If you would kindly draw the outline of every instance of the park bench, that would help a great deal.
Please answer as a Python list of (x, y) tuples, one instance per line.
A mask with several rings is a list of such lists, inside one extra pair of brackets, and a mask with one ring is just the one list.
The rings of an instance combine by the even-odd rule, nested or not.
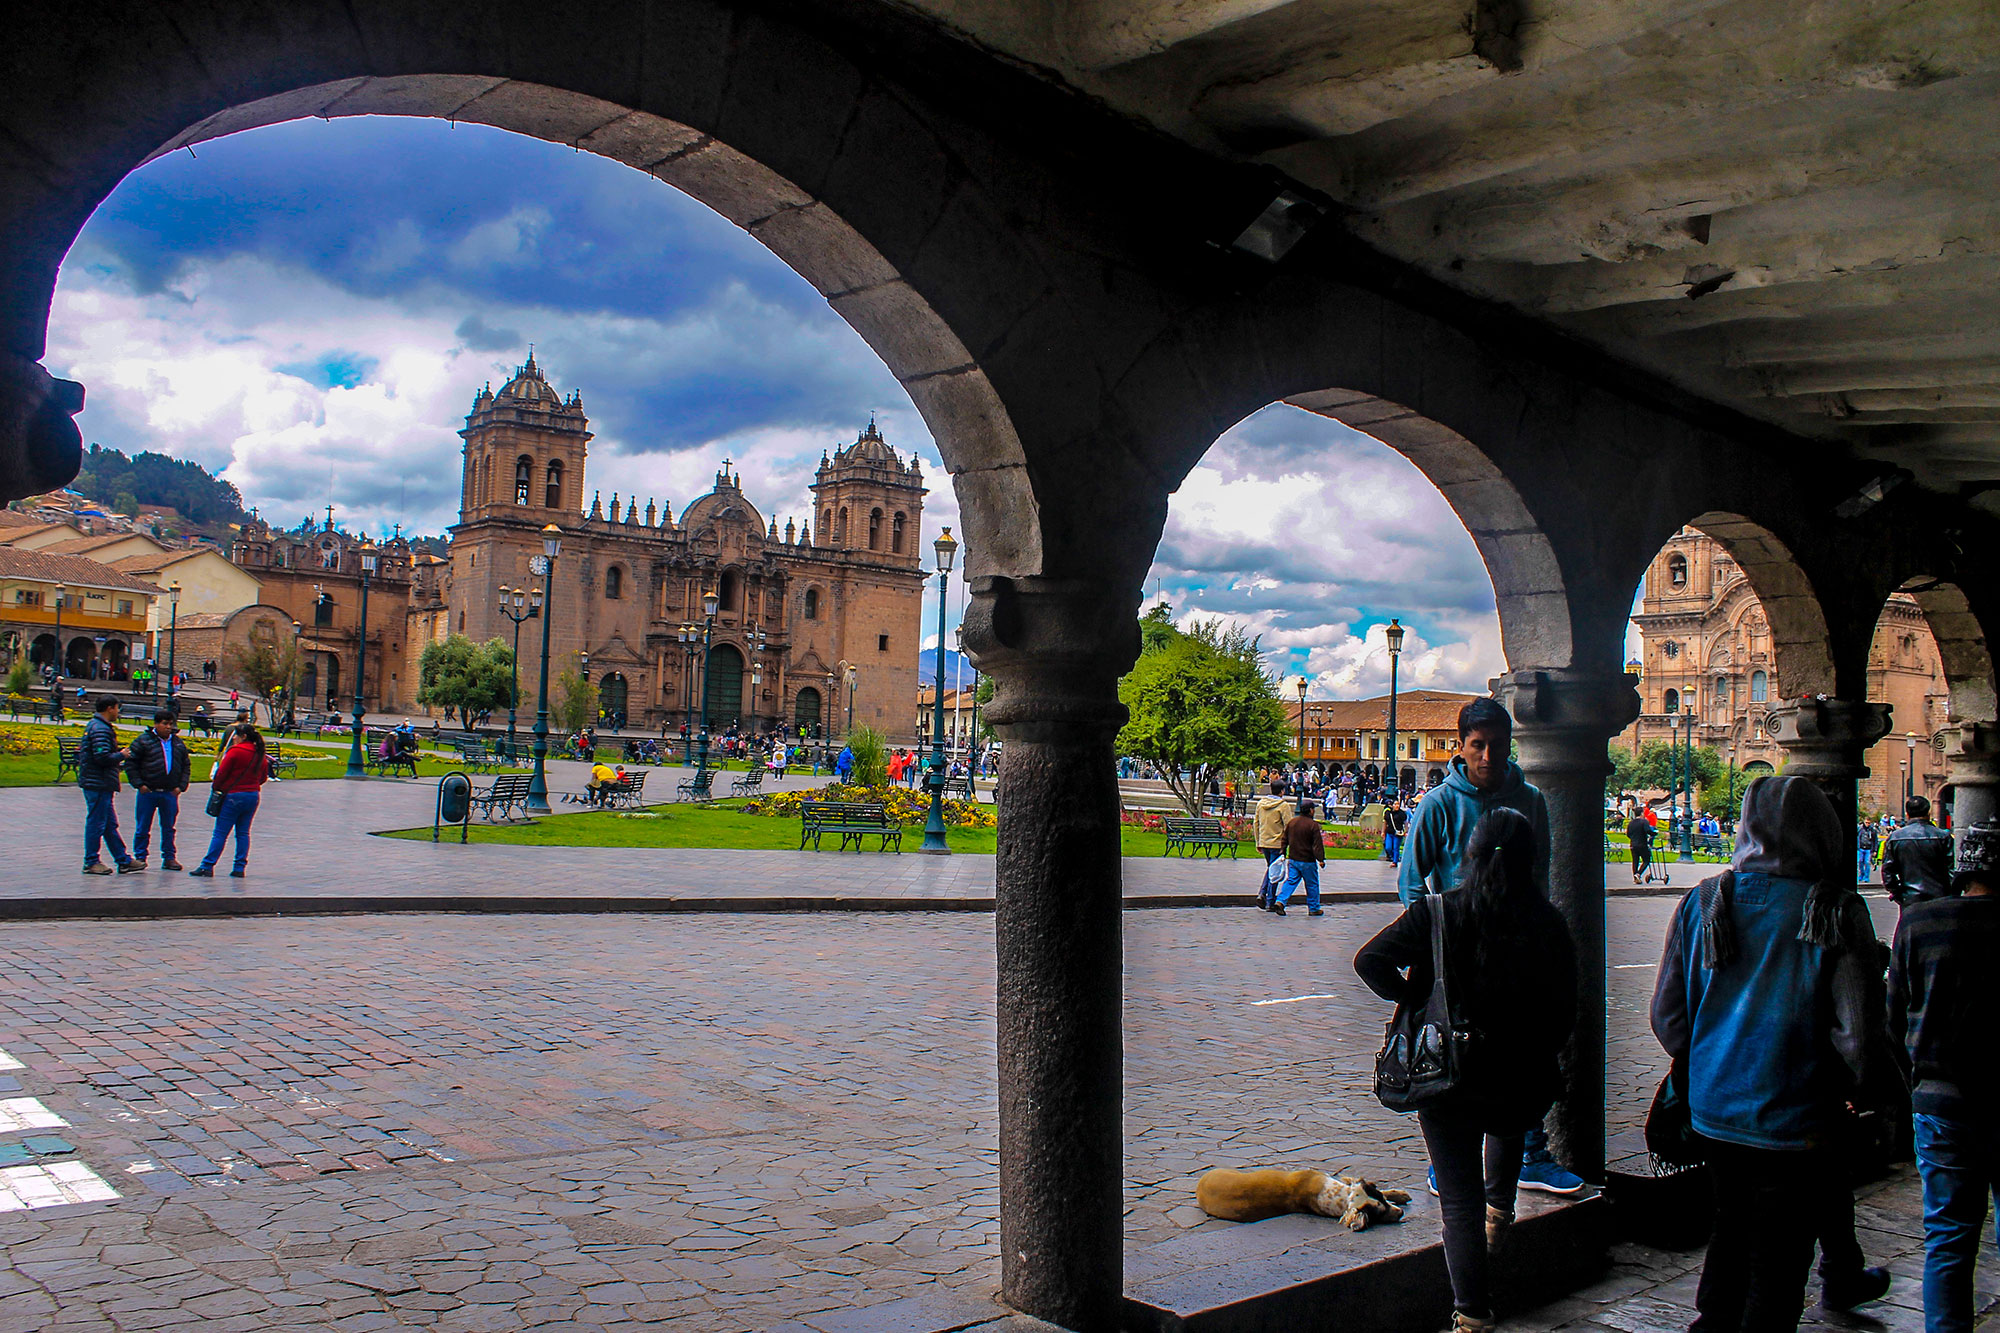
[(280, 779), (296, 775), (298, 766), (297, 757), (285, 755), (278, 743), (272, 742), (267, 748), (271, 777)]
[(45, 718), (54, 720), (54, 704), (37, 698), (25, 696), (8, 696), (6, 703), (11, 717), (17, 721), (24, 715), (30, 722)]
[(81, 749), (81, 739), (63, 736), (57, 738), (57, 782), (61, 781), (66, 773), (72, 775), (80, 775)]
[(878, 803), (815, 801), (801, 802), (802, 833), (801, 850), (810, 842), (814, 850), (821, 850), (820, 838), (826, 833), (839, 835), (839, 849), (844, 851), (851, 842), (857, 852), (861, 852), (863, 838), (874, 836), (879, 839), (878, 850), (889, 850), (891, 843), (899, 854), (902, 828), (889, 820), (885, 805)]
[(733, 780), (730, 789), (731, 795), (753, 795), (761, 792), (766, 769), (753, 763), (751, 767)]
[(486, 788), (474, 791), (471, 804), (480, 810), (483, 818), (490, 822), (494, 820), (496, 810), (501, 818), (511, 818), (510, 812), (518, 808), (524, 817), (527, 813), (526, 804), (532, 778), (527, 774), (503, 774), (495, 777)]
[(1693, 852), (1720, 855), (1729, 855), (1731, 848), (1723, 835), (1696, 832), (1693, 836)]
[(496, 755), (483, 740), (475, 739), (454, 738), (451, 743), (461, 762), (467, 767), (478, 773), (490, 773), (496, 768)]
[(206, 714), (189, 713), (182, 718), (182, 725), (188, 730), (206, 737), (212, 737), (228, 725), (212, 715)]
[(610, 784), (603, 791), (603, 805), (608, 808), (618, 808), (636, 810), (643, 807), (643, 794), (647, 771), (629, 772), (624, 780)]
[(1238, 855), (1238, 844), (1235, 838), (1225, 833), (1219, 820), (1208, 818), (1166, 818), (1164, 822), (1167, 844), (1162, 854), (1204, 855), (1215, 859), (1226, 847), (1232, 859)]
[(1246, 796), (1233, 797), (1217, 794), (1204, 795), (1202, 802), (1202, 809), (1205, 815), (1216, 816), (1232, 815), (1239, 816), (1247, 816), (1250, 802), (1250, 798)]
[(709, 801), (712, 797), (712, 785), (715, 769), (698, 769), (694, 776), (679, 783), (676, 788), (676, 800)]
[(385, 757), (376, 746), (364, 753), (364, 765), (369, 771), (379, 776), (388, 776), (394, 774), (405, 774), (412, 778), (418, 777), (416, 753), (393, 753)]

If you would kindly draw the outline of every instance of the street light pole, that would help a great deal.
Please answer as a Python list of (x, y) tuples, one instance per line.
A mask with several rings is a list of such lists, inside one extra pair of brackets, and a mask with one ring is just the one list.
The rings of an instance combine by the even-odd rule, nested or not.
[(1913, 731), (1906, 733), (1905, 739), (1908, 752), (1906, 766), (1905, 810), (1907, 811), (1908, 803), (1914, 796), (1915, 754), (1917, 746), (1917, 735)]
[[(967, 741), (967, 768), (966, 799), (970, 802), (977, 802), (977, 783), (980, 748), (978, 744), (979, 728), (979, 671), (975, 664), (973, 673), (972, 690), (971, 723)], [(960, 656), (964, 656), (963, 627), (962, 622), (956, 631), (956, 645)]]
[(376, 565), (376, 556), (372, 544), (365, 537), (360, 552), (361, 590), (357, 664), (354, 692), (351, 748), (345, 777), (355, 779), (365, 778), (366, 772), (363, 757), (364, 731), (364, 696), (368, 594), (372, 575)]
[(1308, 679), (1301, 674), (1295, 678), (1295, 686), (1299, 701), (1299, 708), (1297, 737), (1297, 763), (1299, 771), (1303, 772), (1305, 749), (1304, 744), (1305, 736), (1306, 700), (1308, 689)]
[(930, 854), (951, 854), (945, 835), (943, 797), (947, 779), (945, 768), (942, 654), (944, 650), (949, 578), (958, 545), (947, 526), (934, 543), (939, 575), (938, 646), (935, 677), (931, 770), (927, 777), (931, 798), (921, 851)]
[(845, 666), (844, 679), (847, 694), (846, 713), (846, 726), (843, 740), (852, 730), (852, 717), (854, 696), (858, 683), (858, 668), (851, 663)]
[(64, 719), (63, 688), (65, 653), (61, 637), (62, 613), (65, 597), (65, 585), (59, 582), (54, 585), (55, 599), (55, 626), (54, 630), (55, 644), (52, 683), (52, 720), (60, 722)]
[(1399, 659), (1405, 632), (1398, 619), (1392, 618), (1391, 624), (1385, 631), (1385, 640), (1391, 664), (1391, 684), (1388, 720), (1388, 734), (1389, 764), (1384, 796), (1394, 798), (1399, 786), (1399, 758), (1397, 752), (1397, 711)]
[(530, 814), (550, 814), (545, 765), (548, 748), (548, 684), (550, 645), (550, 625), (553, 609), (552, 573), (561, 545), (561, 531), (555, 524), (547, 524), (542, 530), (544, 553), (530, 560), (530, 572), (543, 575), (542, 626), (537, 720), (535, 724), (533, 749), (534, 765), (525, 807)]
[(302, 631), (302, 623), (296, 620), (291, 622), (294, 633), (294, 642), (287, 684), (287, 712), (289, 720), (296, 722), (296, 689)]
[(699, 630), (690, 622), (682, 622), (677, 635), (683, 647), (683, 719), (682, 738), (683, 742), (682, 765), (687, 766), (693, 763), (693, 714), (694, 680), (693, 676), (694, 644), (698, 641)]
[(521, 626), (525, 619), (539, 615), (543, 602), (543, 595), (541, 589), (533, 589), (532, 594), (526, 589), (504, 585), (499, 588), (501, 613), (513, 623), (513, 670), (510, 691), (508, 730), (508, 741), (510, 757), (514, 754), (516, 742), (517, 710), (519, 691), (519, 641)]
[(169, 584), (170, 604), (170, 623), (168, 651), (168, 670), (170, 678), (170, 703), (173, 697), (174, 683), (177, 679), (175, 667), (176, 655), (178, 601), (181, 594), (181, 586), (177, 581)]
[(1695, 709), (1691, 692), (1684, 699), (1683, 713), (1686, 723), (1686, 737), (1684, 759), (1682, 766), (1682, 816), (1677, 860), (1681, 863), (1694, 862), (1692, 825), (1695, 779), (1693, 768)]
[(693, 790), (697, 799), (707, 799), (712, 781), (709, 768), (710, 736), (709, 697), (708, 685), (712, 666), (712, 644), (714, 624), (719, 605), (718, 593), (713, 587), (703, 592), (702, 605), (705, 619), (702, 631), (702, 651), (703, 683), (698, 742), (698, 761)]

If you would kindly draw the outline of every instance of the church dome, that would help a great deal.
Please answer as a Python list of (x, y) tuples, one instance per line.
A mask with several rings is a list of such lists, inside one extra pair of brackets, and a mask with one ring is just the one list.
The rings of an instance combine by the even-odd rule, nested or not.
[(875, 421), (872, 417), (869, 424), (860, 434), (854, 444), (841, 451), (842, 459), (856, 461), (898, 462), (896, 452), (884, 441)]
[(527, 361), (499, 392), (498, 397), (522, 401), (562, 405), (560, 396), (547, 381), (531, 352)]

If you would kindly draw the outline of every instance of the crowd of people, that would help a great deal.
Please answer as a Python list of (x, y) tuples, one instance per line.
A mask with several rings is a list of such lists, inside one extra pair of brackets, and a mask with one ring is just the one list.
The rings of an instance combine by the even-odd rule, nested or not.
[[(128, 746), (120, 745), (116, 728), (121, 706), (116, 696), (97, 697), (80, 745), (77, 784), (85, 796), (84, 875), (128, 874), (147, 870), (153, 832), (157, 825), (163, 870), (180, 871), (176, 838), (180, 798), (191, 787), (192, 756), (179, 734), (179, 712), (168, 706), (154, 710), (151, 725)], [(207, 812), (215, 821), (208, 850), (189, 876), (211, 878), (232, 836), (236, 845), (230, 878), (246, 878), (251, 829), (264, 783), (272, 776), (271, 760), (261, 733), (246, 719), (231, 727), (210, 776), (210, 795)], [(128, 778), (135, 790), (133, 842), (129, 850), (121, 834), (116, 798)], [(104, 852), (109, 852), (116, 869), (103, 863)]]

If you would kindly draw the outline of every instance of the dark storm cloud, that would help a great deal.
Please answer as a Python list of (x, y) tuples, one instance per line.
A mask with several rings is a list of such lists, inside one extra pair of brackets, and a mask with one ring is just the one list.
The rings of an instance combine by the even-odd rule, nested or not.
[(525, 341), (517, 331), (511, 328), (490, 328), (481, 315), (476, 313), (461, 320), (454, 333), (468, 349), (485, 352), (513, 351), (522, 346)]

